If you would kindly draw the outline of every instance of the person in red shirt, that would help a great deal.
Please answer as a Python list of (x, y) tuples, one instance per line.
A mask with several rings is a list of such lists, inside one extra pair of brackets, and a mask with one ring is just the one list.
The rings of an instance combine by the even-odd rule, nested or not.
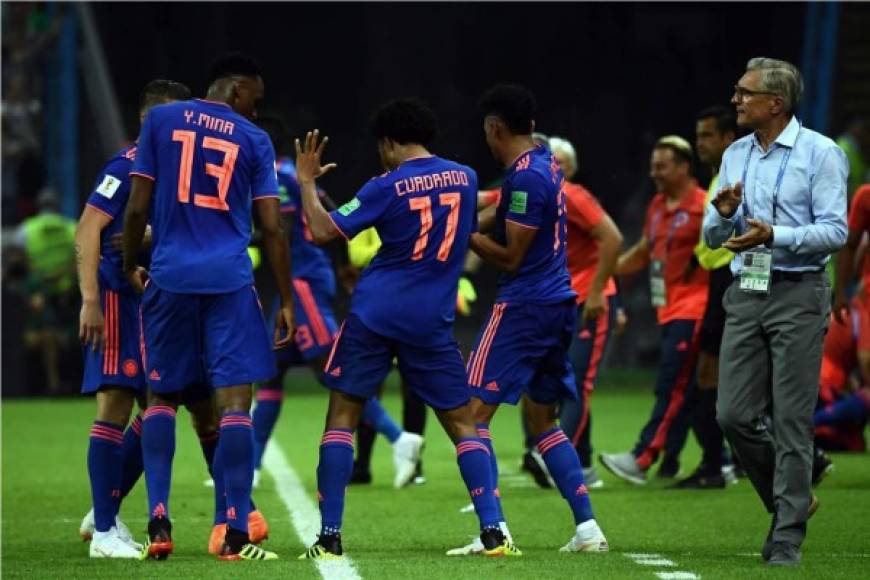
[(561, 402), (559, 422), (563, 430), (571, 439), (583, 466), (586, 486), (599, 488), (603, 483), (592, 463), (590, 397), (595, 385), (599, 367), (616, 319), (616, 286), (612, 276), (615, 268), (623, 238), (619, 230), (610, 217), (601, 207), (595, 197), (584, 186), (570, 181), (577, 170), (576, 150), (569, 141), (556, 137), (550, 137), (549, 146), (565, 177), (563, 188), (566, 199), (568, 224), (567, 239), (567, 258), (572, 287), (577, 294), (578, 322), (569, 352), (580, 396), (579, 400), (567, 399)]
[[(851, 303), (850, 311), (843, 323), (833, 319), (825, 338), (819, 384), (819, 403), (814, 418), (816, 452), (814, 456), (813, 483), (818, 483), (831, 469), (831, 463), (822, 450), (863, 452), (867, 449), (863, 433), (870, 413), (870, 349), (870, 311), (867, 307), (865, 292), (861, 289)], [(852, 374), (858, 368), (859, 386), (853, 389)]]
[[(675, 447), (668, 439), (676, 436), (681, 439), (675, 446), (680, 449), (686, 435), (671, 434), (678, 420), (684, 422), (690, 407), (683, 409), (687, 394), (695, 391), (695, 365), (698, 353), (700, 324), (705, 312), (708, 293), (708, 272), (700, 268), (688, 269), (701, 230), (706, 192), (698, 186), (691, 173), (693, 157), (691, 145), (679, 136), (665, 136), (657, 142), (652, 153), (650, 175), (659, 191), (650, 202), (641, 239), (619, 258), (616, 274), (627, 275), (649, 269), (652, 300), (662, 332), (662, 351), (655, 391), (655, 403), (650, 419), (643, 428), (634, 450), (622, 453), (600, 455), (601, 463), (617, 476), (634, 484), (645, 484), (648, 470), (665, 447), (673, 454)], [(676, 475), (677, 468), (662, 465), (659, 472)], [(666, 458), (678, 465), (675, 456)], [(716, 452), (722, 453), (720, 443)]]

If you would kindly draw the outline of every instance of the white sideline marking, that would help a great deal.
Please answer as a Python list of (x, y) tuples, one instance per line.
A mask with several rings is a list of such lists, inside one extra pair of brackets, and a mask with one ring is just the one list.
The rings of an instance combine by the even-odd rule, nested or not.
[[(306, 548), (314, 542), (319, 531), (320, 517), (319, 511), (310, 498), (299, 477), (287, 460), (278, 443), (272, 438), (267, 446), (263, 459), (263, 465), (275, 480), (277, 493), (289, 512), (291, 521), (301, 541)], [(341, 560), (315, 561), (322, 577), (327, 580), (362, 580), (352, 560), (346, 554)]]
[(635, 563), (646, 566), (669, 567), (676, 567), (676, 563), (671, 560), (660, 558), (655, 558), (653, 559), (636, 559)]
[[(668, 567), (676, 567), (677, 563), (658, 554), (642, 553), (624, 553), (623, 555), (628, 558), (633, 560), (636, 564), (643, 566)], [(662, 580), (699, 580), (700, 576), (692, 572), (682, 571), (661, 571), (654, 572), (655, 576)]]

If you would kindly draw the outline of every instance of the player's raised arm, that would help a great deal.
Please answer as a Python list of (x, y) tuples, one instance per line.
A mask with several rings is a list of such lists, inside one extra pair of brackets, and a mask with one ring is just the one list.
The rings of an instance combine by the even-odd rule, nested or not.
[(319, 142), (319, 130), (315, 130), (306, 134), (304, 143), (300, 144), (299, 138), (295, 140), (297, 180), (300, 186), (303, 208), (312, 236), (316, 244), (324, 244), (341, 235), (323, 206), (316, 190), (316, 179), (336, 167), (336, 163), (330, 163), (325, 166), (321, 166), (321, 157), (329, 137), (325, 137)]
[(615, 274), (620, 275), (629, 275), (640, 271), (646, 268), (650, 262), (647, 238), (644, 236), (627, 251), (620, 255), (616, 265)]

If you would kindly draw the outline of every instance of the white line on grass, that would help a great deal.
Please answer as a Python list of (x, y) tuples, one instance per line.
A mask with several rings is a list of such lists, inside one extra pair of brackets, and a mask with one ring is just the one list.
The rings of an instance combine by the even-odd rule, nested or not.
[[(623, 555), (632, 560), (637, 564), (643, 566), (668, 567), (677, 567), (676, 562), (665, 558), (659, 554), (641, 553), (624, 553)], [(661, 571), (653, 573), (662, 580), (699, 580), (700, 576), (692, 572), (682, 571)]]
[[(310, 498), (298, 475), (289, 463), (279, 445), (273, 437), (266, 448), (262, 464), (275, 480), (277, 493), (290, 514), (291, 522), (304, 546), (309, 546), (314, 542), (319, 531), (320, 515), (315, 505)], [(320, 574), (327, 580), (362, 580), (352, 560), (346, 554), (341, 560), (316, 561)]]

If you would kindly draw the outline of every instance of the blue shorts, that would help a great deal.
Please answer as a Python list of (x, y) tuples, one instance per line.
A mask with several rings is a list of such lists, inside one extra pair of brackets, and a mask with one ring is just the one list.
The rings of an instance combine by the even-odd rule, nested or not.
[(554, 403), (566, 397), (577, 399), (576, 383), (568, 355), (576, 314), (574, 300), (553, 304), (509, 303), (503, 302), (495, 304), (488, 320), (478, 336), (468, 361), (467, 374), (471, 395), (491, 405), (503, 403), (516, 404), (525, 392), (535, 402), (546, 404)]
[(147, 286), (142, 298), (142, 316), (145, 347), (143, 357), (149, 387), (156, 393), (174, 393), (194, 384), (204, 382), (215, 388), (248, 384), (268, 380), (276, 374), (275, 362), (259, 299), (254, 286), (246, 286), (232, 293), (208, 295), (179, 294), (160, 289), (152, 282)]
[(96, 351), (90, 346), (84, 346), (84, 372), (81, 392), (86, 395), (95, 393), (103, 386), (129, 387), (138, 393), (144, 392), (145, 382), (141, 360), (139, 312), (140, 300), (135, 294), (118, 292), (107, 289), (101, 289), (101, 304), (104, 317), (104, 329), (105, 349)]
[(447, 410), (461, 407), (469, 402), (469, 392), (466, 385), (462, 359), (458, 346), (452, 337), (446, 337), (443, 345), (434, 347), (420, 347), (389, 338), (374, 332), (368, 328), (353, 314), (349, 314), (340, 330), (325, 368), (324, 380), (327, 387), (365, 400), (374, 397), (393, 365), (393, 359), (397, 357), (399, 371), (413, 393), (435, 410)]
[[(294, 309), (296, 326), (295, 344), (274, 352), (279, 366), (283, 368), (305, 364), (315, 359), (328, 355), (338, 328), (332, 306), (333, 295), (302, 278), (293, 278)], [(268, 329), (272, 332), (281, 302), (279, 296), (275, 301), (270, 318)]]

